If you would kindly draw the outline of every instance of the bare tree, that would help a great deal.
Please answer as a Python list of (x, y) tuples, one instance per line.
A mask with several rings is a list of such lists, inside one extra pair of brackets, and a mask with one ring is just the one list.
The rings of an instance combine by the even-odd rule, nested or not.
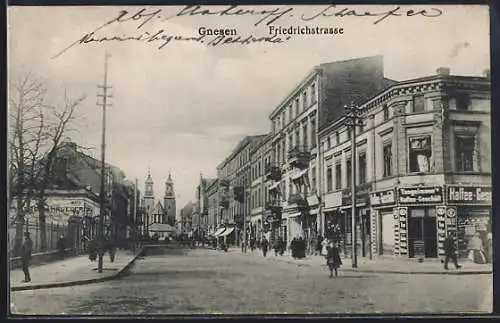
[(41, 250), (47, 250), (46, 227), (46, 192), (52, 176), (52, 169), (57, 158), (58, 153), (66, 133), (71, 130), (70, 126), (75, 116), (76, 111), (85, 98), (83, 95), (74, 100), (65, 91), (64, 102), (61, 107), (53, 106), (47, 106), (51, 112), (51, 118), (47, 127), (49, 134), (48, 150), (40, 164), (40, 173), (37, 175), (38, 183), (36, 190), (37, 194), (36, 198), (39, 215), (41, 246)]
[(52, 177), (52, 169), (65, 135), (71, 130), (72, 122), (75, 118), (75, 112), (83, 100), (83, 96), (73, 100), (65, 91), (63, 104), (59, 105), (48, 105), (45, 101), (46, 91), (41, 83), (28, 73), (19, 81), (10, 83), (9, 103), (10, 107), (9, 124), (9, 186), (10, 193), (9, 200), (11, 205), (15, 204), (12, 221), (16, 226), (16, 232), (14, 248), (15, 255), (19, 252), (22, 242), (23, 228), (25, 224), (27, 212), (31, 210), (33, 204), (37, 206), (40, 229), (41, 249), (45, 250), (47, 246), (46, 235), (46, 192)]
[(42, 108), (45, 94), (45, 90), (40, 82), (34, 78), (29, 73), (17, 82), (10, 84), (9, 99), (9, 133), (8, 137), (9, 161), (9, 188), (10, 192), (9, 199), (9, 212), (14, 209), (13, 204), (15, 201), (15, 209), (13, 216), (10, 220), (16, 227), (14, 250), (15, 255), (19, 253), (22, 242), (23, 230), (26, 212), (31, 209), (31, 204), (34, 194), (34, 190), (35, 176), (37, 164), (43, 142), (48, 137), (45, 129), (43, 109)]

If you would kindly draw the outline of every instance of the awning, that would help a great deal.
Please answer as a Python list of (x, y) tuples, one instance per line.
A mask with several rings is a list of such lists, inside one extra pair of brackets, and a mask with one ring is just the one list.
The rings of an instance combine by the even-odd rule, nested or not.
[(291, 175), (291, 179), (294, 180), (296, 180), (302, 177), (306, 174), (308, 173), (309, 169), (304, 169), (297, 173)]
[(224, 232), (219, 235), (219, 236), (223, 237), (228, 235), (230, 234), (234, 231), (234, 227), (229, 227), (231, 228), (227, 228)]
[(216, 237), (220, 235), (220, 234), (224, 232), (225, 228), (221, 228), (217, 230), (214, 234), (215, 237), (216, 235)]

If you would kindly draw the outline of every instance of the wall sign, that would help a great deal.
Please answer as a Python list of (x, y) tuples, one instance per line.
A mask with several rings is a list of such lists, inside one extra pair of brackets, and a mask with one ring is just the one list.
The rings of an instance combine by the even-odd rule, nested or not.
[(462, 185), (450, 185), (446, 187), (447, 195), (447, 199), (449, 203), (458, 204), (491, 204), (492, 200), (492, 191), (491, 187), (464, 186)]
[(443, 202), (443, 194), (442, 187), (438, 186), (423, 186), (419, 187), (398, 188), (398, 200), (399, 204), (434, 204)]
[(389, 190), (370, 193), (370, 202), (371, 206), (377, 207), (382, 206), (391, 205), (395, 204), (396, 201), (395, 196), (395, 191), (396, 190), (393, 189)]

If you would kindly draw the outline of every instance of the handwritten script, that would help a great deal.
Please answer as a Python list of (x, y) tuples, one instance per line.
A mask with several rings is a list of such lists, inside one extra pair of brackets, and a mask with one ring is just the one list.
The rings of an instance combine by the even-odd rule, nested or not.
[[(310, 22), (320, 18), (343, 18), (348, 17), (355, 18), (371, 18), (374, 25), (396, 17), (416, 17), (435, 18), (442, 15), (443, 11), (438, 8), (431, 8), (416, 10), (411, 9), (406, 10), (398, 6), (388, 10), (378, 12), (366, 11), (361, 11), (347, 7), (339, 8), (335, 5), (329, 5), (309, 14), (296, 15), (294, 7), (285, 6), (266, 9), (248, 9), (235, 5), (230, 5), (223, 9), (215, 9), (198, 5), (188, 5), (173, 15), (164, 15), (163, 9), (149, 9), (143, 8), (133, 12), (122, 10), (110, 20), (106, 22), (94, 30), (85, 34), (53, 56), (53, 59), (60, 56), (73, 47), (91, 43), (114, 42), (137, 41), (156, 44), (158, 49), (162, 49), (173, 41), (192, 41), (211, 46), (219, 46), (229, 44), (247, 45), (255, 42), (282, 43), (288, 41), (291, 37), (280, 37), (276, 36), (258, 37), (252, 35), (229, 37), (225, 35), (212, 37), (204, 35), (191, 37), (176, 35), (170, 35), (163, 29), (147, 32), (146, 27), (151, 24), (184, 17), (210, 16), (217, 17), (239, 17), (246, 16), (255, 18), (253, 25), (256, 27), (260, 25), (270, 25), (276, 23), (284, 18), (298, 17), (300, 21)], [(138, 32), (133, 35), (122, 34), (118, 35), (98, 35), (103, 29), (121, 24), (133, 24)]]

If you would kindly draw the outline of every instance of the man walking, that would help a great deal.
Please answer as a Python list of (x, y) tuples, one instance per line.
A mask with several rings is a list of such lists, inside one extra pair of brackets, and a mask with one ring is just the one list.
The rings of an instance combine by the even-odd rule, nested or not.
[(31, 259), (32, 253), (32, 249), (33, 243), (30, 237), (30, 236), (29, 232), (25, 232), (25, 239), (21, 249), (22, 267), (23, 273), (24, 271), (25, 278), (24, 282), (30, 282), (31, 280), (29, 269), (29, 264)]
[(63, 234), (62, 234), (57, 242), (57, 248), (59, 252), (59, 254), (60, 260), (64, 260), (64, 254), (66, 246), (66, 239)]
[(445, 240), (444, 241), (444, 246), (445, 256), (444, 267), (447, 271), (448, 267), (448, 263), (450, 259), (452, 260), (457, 270), (458, 269), (462, 267), (457, 263), (456, 247), (453, 239), (451, 236), (447, 236)]

